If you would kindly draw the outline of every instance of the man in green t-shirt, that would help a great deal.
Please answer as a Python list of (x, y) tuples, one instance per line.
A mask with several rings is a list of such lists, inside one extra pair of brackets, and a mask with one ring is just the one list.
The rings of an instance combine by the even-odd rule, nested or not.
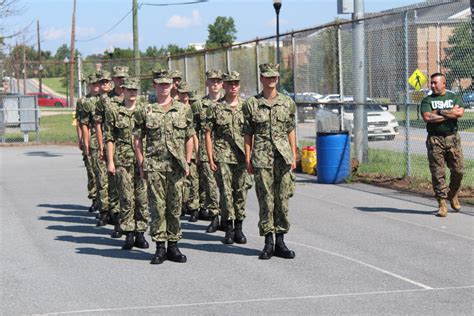
[[(433, 190), (438, 201), (438, 211), (436, 215), (440, 217), (446, 217), (448, 212), (446, 205), (446, 199), (448, 199), (454, 211), (459, 212), (461, 208), (458, 197), (458, 193), (460, 188), (464, 172), (464, 161), (460, 137), (458, 133), (457, 120), (464, 115), (464, 106), (461, 99), (452, 92), (446, 90), (446, 78), (444, 74), (438, 73), (431, 74), (430, 84), (432, 93), (424, 98), (421, 103), (421, 112), (423, 119), (427, 124), (427, 128), (428, 134), (426, 143), (428, 154), (429, 165), (432, 177)], [(446, 163), (451, 173), (450, 178), (449, 189), (445, 179), (445, 165)]]

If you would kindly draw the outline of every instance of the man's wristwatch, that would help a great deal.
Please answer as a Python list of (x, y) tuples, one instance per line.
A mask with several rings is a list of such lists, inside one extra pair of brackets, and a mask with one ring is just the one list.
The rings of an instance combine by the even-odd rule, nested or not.
[(437, 113), (438, 115), (443, 116), (441, 112), (443, 110), (439, 109), (438, 108)]

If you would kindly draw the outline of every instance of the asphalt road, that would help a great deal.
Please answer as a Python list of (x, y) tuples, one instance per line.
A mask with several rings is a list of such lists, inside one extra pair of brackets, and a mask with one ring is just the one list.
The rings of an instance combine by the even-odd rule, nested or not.
[(79, 151), (73, 147), (45, 146), (24, 146), (20, 147), (0, 147), (1, 251), (1, 294), (0, 309), (2, 315), (33, 314), (81, 314), (96, 315), (177, 314), (236, 315), (360, 314), (473, 315), (474, 264), (474, 208), (463, 206), (462, 213), (450, 213), (447, 218), (434, 217), (436, 202), (432, 199), (363, 184), (325, 185), (315, 183), (313, 176), (298, 177), (296, 192), (290, 203), (291, 230), (286, 239), (289, 247), (297, 252), (294, 260), (275, 258), (265, 262), (257, 259), (264, 240), (257, 234), (258, 209), (254, 189), (250, 191), (247, 205), (248, 217), (243, 226), (249, 241), (246, 245), (222, 245), (223, 233), (207, 234), (203, 232), (208, 222), (183, 223), (184, 238), (179, 245), (189, 260), (184, 264), (168, 262), (158, 266), (148, 264), (154, 249), (126, 251), (119, 249), (124, 240), (110, 239), (111, 227), (95, 228), (94, 215), (87, 212), (89, 202), (86, 198), (85, 172)]

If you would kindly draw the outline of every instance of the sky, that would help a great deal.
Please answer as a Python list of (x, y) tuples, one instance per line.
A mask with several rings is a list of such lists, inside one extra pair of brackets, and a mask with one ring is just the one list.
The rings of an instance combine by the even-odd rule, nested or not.
[[(176, 44), (181, 47), (187, 47), (189, 43), (205, 43), (208, 35), (208, 25), (213, 23), (218, 16), (233, 17), (237, 31), (237, 41), (246, 41), (275, 34), (276, 17), (272, 0), (208, 0), (208, 2), (184, 5), (162, 6), (151, 6), (145, 4), (170, 4), (180, 2), (188, 2), (193, 0), (137, 0), (141, 5), (138, 12), (139, 44), (142, 51), (151, 46), (161, 47), (170, 44)], [(76, 17), (76, 49), (83, 55), (103, 53), (108, 47), (133, 48), (131, 0), (77, 0)], [(19, 7), (23, 8), (21, 15), (9, 17), (0, 22), (5, 30), (3, 36), (28, 27), (24, 37), (27, 44), (36, 47), (36, 21), (40, 22), (41, 49), (50, 51), (54, 54), (59, 46), (66, 43), (69, 47), (70, 41), (73, 0), (17, 0)], [(350, 14), (337, 15), (337, 0), (282, 0), (280, 15), (280, 33), (316, 26), (332, 21), (337, 17), (350, 19)], [(375, 12), (425, 1), (423, 0), (365, 0), (364, 5), (365, 12)], [(19, 36), (11, 40), (7, 40), (7, 44), (12, 45), (23, 42), (23, 37)], [(114, 28), (105, 34), (110, 28)]]

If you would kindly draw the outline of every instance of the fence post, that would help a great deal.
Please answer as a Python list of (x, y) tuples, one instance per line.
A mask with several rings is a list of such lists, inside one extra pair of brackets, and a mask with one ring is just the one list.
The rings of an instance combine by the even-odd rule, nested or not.
[(230, 52), (230, 48), (227, 48), (226, 51), (226, 58), (227, 72), (230, 72), (231, 71), (231, 67)]
[[(337, 43), (338, 65), (338, 71), (339, 89), (340, 99), (342, 103), (344, 100), (344, 91), (343, 78), (342, 59), (341, 38), (341, 27), (339, 24), (337, 27)], [(341, 104), (340, 117), (340, 124), (341, 130), (344, 130), (344, 106), (345, 105)]]
[(188, 72), (187, 72), (188, 70), (188, 63), (187, 65), (188, 61), (187, 56), (186, 54), (184, 57), (184, 76), (186, 81), (188, 81), (188, 74), (187, 76)]
[(256, 60), (256, 75), (257, 89), (257, 93), (259, 93), (261, 88), (259, 77), (259, 63), (260, 65), (259, 58), (259, 45), (258, 39), (255, 44), (256, 50), (255, 48)]
[(409, 72), (409, 47), (408, 35), (409, 37), (408, 28), (408, 11), (405, 11), (404, 24), (404, 34), (405, 56), (405, 90), (406, 94), (405, 101), (405, 113), (406, 117), (405, 132), (406, 136), (405, 143), (406, 167), (406, 177), (411, 177), (411, 169), (410, 146), (410, 108), (409, 110), (410, 102), (410, 87), (408, 81), (410, 75)]

